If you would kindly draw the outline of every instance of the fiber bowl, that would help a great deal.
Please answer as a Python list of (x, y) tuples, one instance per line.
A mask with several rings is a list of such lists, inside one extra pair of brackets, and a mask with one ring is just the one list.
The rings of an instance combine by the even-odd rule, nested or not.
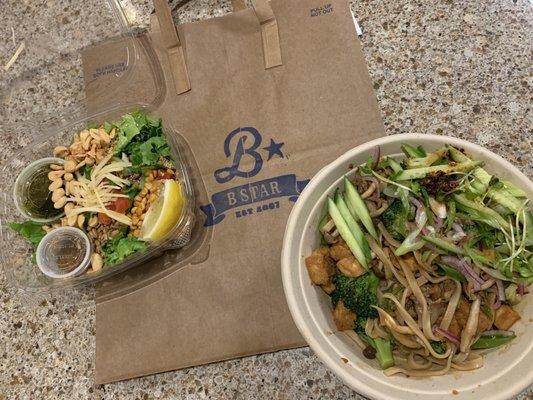
[(283, 285), (290, 312), (300, 332), (321, 361), (354, 390), (372, 399), (392, 399), (427, 400), (456, 398), (461, 399), (508, 399), (517, 394), (533, 383), (533, 294), (528, 294), (517, 308), (523, 318), (512, 327), (518, 337), (508, 346), (490, 351), (485, 356), (484, 366), (480, 369), (467, 372), (452, 372), (445, 376), (425, 378), (408, 378), (402, 375), (386, 377), (380, 369), (376, 361), (366, 359), (357, 345), (344, 333), (336, 331), (331, 314), (331, 303), (328, 296), (311, 282), (306, 269), (304, 259), (320, 244), (317, 229), (327, 196), (342, 186), (342, 178), (350, 170), (349, 166), (363, 164), (372, 153), (375, 146), (380, 145), (382, 155), (400, 154), (400, 144), (405, 143), (423, 146), (430, 151), (447, 144), (462, 148), (476, 159), (485, 161), (485, 169), (501, 178), (508, 179), (527, 192), (528, 198), (533, 199), (533, 183), (513, 165), (483, 147), (453, 137), (419, 134), (403, 134), (384, 137), (361, 145), (349, 151), (318, 172), (305, 188), (290, 214), (285, 233), (281, 260)]

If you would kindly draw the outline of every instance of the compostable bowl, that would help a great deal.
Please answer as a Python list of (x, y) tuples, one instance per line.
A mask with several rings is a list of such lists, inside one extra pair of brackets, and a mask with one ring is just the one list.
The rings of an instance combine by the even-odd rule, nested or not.
[(284, 290), (291, 314), (302, 335), (323, 363), (353, 389), (373, 399), (392, 399), (427, 400), (456, 398), (461, 399), (508, 399), (533, 383), (533, 307), (532, 294), (527, 295), (518, 308), (522, 319), (513, 326), (518, 338), (506, 347), (493, 350), (486, 354), (483, 368), (467, 372), (452, 372), (448, 375), (428, 378), (408, 378), (402, 375), (386, 377), (380, 369), (376, 361), (366, 359), (359, 348), (346, 334), (336, 331), (331, 314), (331, 300), (321, 289), (312, 284), (305, 266), (305, 259), (319, 244), (318, 224), (323, 212), (326, 198), (342, 185), (343, 176), (349, 172), (350, 166), (364, 164), (372, 153), (375, 146), (380, 145), (382, 155), (401, 154), (400, 145), (404, 143), (423, 146), (430, 151), (447, 144), (462, 148), (476, 159), (485, 162), (485, 169), (501, 178), (510, 180), (524, 190), (529, 198), (533, 200), (533, 183), (513, 165), (483, 147), (452, 137), (418, 134), (404, 134), (384, 137), (361, 145), (349, 151), (319, 171), (306, 187), (292, 210), (286, 228), (281, 259)]

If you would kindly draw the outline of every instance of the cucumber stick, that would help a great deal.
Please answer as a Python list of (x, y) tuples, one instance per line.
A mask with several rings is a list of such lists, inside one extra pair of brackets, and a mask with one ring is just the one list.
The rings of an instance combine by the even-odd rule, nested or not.
[[(472, 174), (476, 179), (473, 183), (474, 188), (482, 194), (486, 191), (488, 187), (491, 180), (492, 176), (486, 172), (483, 168), (478, 167), (473, 170)], [(452, 159), (456, 162), (462, 163), (467, 162), (473, 161), (460, 151), (452, 146), (448, 146), (449, 153)]]
[(349, 228), (362, 250), (368, 262), (371, 258), (371, 253), (369, 245), (367, 240), (363, 232), (354, 218), (350, 212), (344, 199), (342, 195), (336, 194), (334, 201), (342, 216)]
[(372, 219), (369, 212), (367, 207), (364, 201), (354, 186), (345, 175), (344, 180), (346, 195), (346, 200), (352, 207), (366, 229), (376, 240), (380, 240), (378, 235), (373, 224)]
[(405, 170), (400, 173), (396, 176), (396, 181), (410, 180), (423, 178), (430, 174), (434, 173), (441, 172), (448, 174), (456, 172), (468, 172), (473, 169), (482, 164), (482, 161), (468, 161), (463, 163), (458, 163), (454, 165), (446, 164), (448, 165), (438, 165), (426, 167), (417, 168)]
[(341, 213), (335, 203), (332, 199), (328, 197), (328, 211), (335, 224), (336, 227), (340, 235), (344, 240), (355, 257), (364, 268), (368, 270), (368, 264), (364, 253), (359, 244), (350, 230), (347, 224), (343, 218)]
[(491, 219), (498, 224), (501, 229), (509, 230), (509, 224), (502, 216), (492, 209), (484, 205), (474, 201), (467, 199), (464, 195), (456, 194), (454, 198), (456, 202), (466, 207), (474, 210), (483, 216), (487, 218)]

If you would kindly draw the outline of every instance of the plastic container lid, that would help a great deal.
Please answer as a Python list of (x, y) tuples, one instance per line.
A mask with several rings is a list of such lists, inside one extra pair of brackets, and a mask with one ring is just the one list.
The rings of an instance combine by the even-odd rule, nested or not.
[(92, 252), (91, 242), (88, 237), (82, 230), (71, 227), (63, 227), (55, 229), (46, 235), (41, 241), (37, 249), (36, 256), (37, 265), (44, 274), (52, 278), (66, 278), (78, 275), (82, 273), (88, 268)]
[[(19, 140), (47, 134), (45, 128), (55, 125), (64, 125), (84, 117), (90, 112), (98, 113), (118, 104), (106, 101), (107, 94), (135, 83), (137, 76), (137, 61), (146, 50), (134, 36), (128, 18), (139, 24), (137, 14), (141, 14), (130, 3), (117, 0), (86, 0), (82, 2), (70, 2), (64, 8), (60, 4), (48, 5), (37, 1), (12, 2), (0, 28), (0, 100), (2, 104), (0, 123), (6, 133)], [(88, 60), (95, 63), (95, 72), (89, 76), (84, 76), (83, 64), (88, 62), (83, 56), (84, 48), (103, 43), (112, 43), (112, 50), (106, 51), (99, 60)], [(162, 82), (154, 76), (153, 84), (158, 94), (162, 88)], [(91, 99), (87, 97), (86, 87), (92, 84)], [(147, 105), (158, 100), (154, 99), (143, 99)], [(105, 84), (97, 84), (101, 77), (105, 77)], [(125, 98), (123, 103), (131, 103), (133, 99)], [(99, 16), (96, 24), (94, 15)], [(16, 135), (19, 130), (24, 135)]]

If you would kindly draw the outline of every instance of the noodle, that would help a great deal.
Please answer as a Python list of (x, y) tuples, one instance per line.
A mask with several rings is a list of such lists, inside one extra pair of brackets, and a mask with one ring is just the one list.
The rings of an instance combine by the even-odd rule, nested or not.
[(387, 298), (393, 301), (396, 305), (399, 312), (402, 313), (404, 319), (406, 323), (420, 339), (425, 347), (430, 352), (432, 356), (438, 359), (442, 359), (448, 357), (450, 353), (450, 348), (443, 354), (439, 354), (434, 351), (431, 345), (420, 329), (419, 329), (417, 324), (406, 310), (400, 304), (395, 296), (389, 293), (384, 294), (384, 298)]
[(429, 370), (431, 369), (424, 370), (420, 370), (406, 369), (398, 367), (392, 367), (385, 370), (384, 373), (387, 376), (391, 376), (395, 374), (402, 373), (408, 376), (418, 377), (439, 376), (446, 374), (450, 370), (452, 357), (448, 357), (445, 367), (439, 370)]
[(392, 246), (396, 248), (400, 246), (402, 244), (401, 243), (392, 237), (383, 224), (382, 222), (378, 223), (378, 228), (387, 242)]
[(449, 330), (448, 329), (452, 320), (459, 302), (461, 295), (461, 289), (462, 291), (461, 283), (455, 280), (456, 288), (451, 298), (444, 315), (441, 321), (440, 328), (445, 330)]
[(461, 333), (461, 343), (460, 348), (461, 352), (465, 352), (469, 349), (472, 340), (476, 332), (478, 324), (480, 307), (480, 302), (479, 298), (476, 298), (471, 305), (469, 314), (466, 325)]
[(425, 370), (429, 369), (432, 365), (433, 364), (431, 360), (425, 359), (425, 362), (421, 364), (416, 362), (415, 357), (415, 353), (411, 352), (408, 356), (407, 360), (407, 364), (411, 370)]
[(430, 339), (436, 341), (440, 340), (433, 334), (429, 313), (427, 302), (410, 269), (400, 257), (398, 260), (406, 278), (409, 285), (414, 295), (422, 308), (422, 325), (425, 336)]
[(412, 329), (407, 326), (399, 325), (396, 322), (393, 317), (389, 315), (386, 311), (379, 307), (373, 307), (378, 311), (380, 318), (380, 324), (388, 326), (390, 330), (391, 329), (397, 332), (404, 334), (413, 334), (413, 333)]

